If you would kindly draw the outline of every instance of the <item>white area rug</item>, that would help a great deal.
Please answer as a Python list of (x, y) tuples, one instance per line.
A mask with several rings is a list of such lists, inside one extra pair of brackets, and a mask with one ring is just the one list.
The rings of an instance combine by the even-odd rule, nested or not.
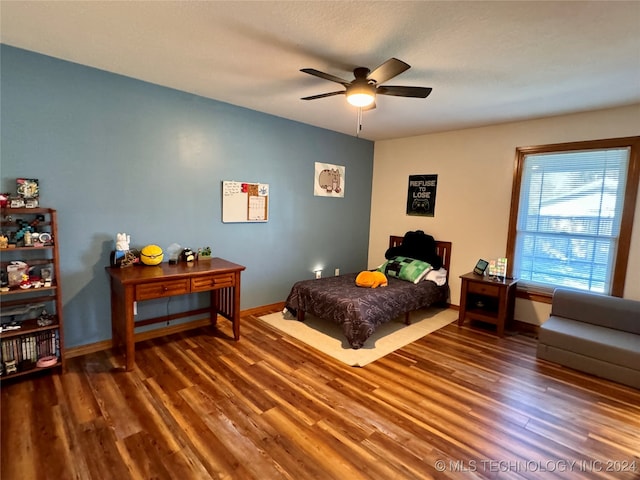
[(458, 312), (452, 309), (440, 309), (432, 308), (419, 310), (411, 312), (411, 325), (405, 325), (403, 316), (380, 326), (376, 332), (366, 341), (364, 346), (359, 349), (355, 350), (350, 347), (340, 327), (333, 323), (321, 320), (311, 315), (307, 314), (303, 323), (295, 319), (288, 319), (280, 312), (263, 316), (259, 318), (273, 327), (350, 366), (364, 366), (457, 320)]

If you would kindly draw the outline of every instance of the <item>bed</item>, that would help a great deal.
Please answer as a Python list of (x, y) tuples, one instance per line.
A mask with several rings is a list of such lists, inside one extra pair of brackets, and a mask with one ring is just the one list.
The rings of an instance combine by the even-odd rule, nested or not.
[[(361, 348), (378, 326), (404, 315), (406, 324), (409, 324), (409, 312), (436, 304), (446, 304), (449, 297), (448, 275), (450, 263), (451, 242), (435, 241), (436, 254), (442, 259), (442, 269), (435, 273), (440, 275), (440, 286), (430, 280), (425, 280), (415, 283), (388, 276), (388, 287), (366, 288), (356, 286), (355, 281), (357, 273), (295, 282), (285, 303), (286, 309), (300, 321), (304, 321), (306, 312), (326, 321), (332, 321), (340, 325), (346, 338), (353, 349)], [(402, 245), (403, 236), (390, 236), (389, 249)]]

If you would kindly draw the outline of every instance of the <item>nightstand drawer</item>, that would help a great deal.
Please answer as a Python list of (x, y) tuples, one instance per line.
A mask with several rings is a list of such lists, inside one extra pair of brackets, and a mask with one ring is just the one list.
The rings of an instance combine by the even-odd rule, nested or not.
[(135, 295), (136, 301), (146, 300), (190, 293), (190, 288), (189, 279), (185, 279), (179, 280), (143, 284), (136, 286), (136, 290)]
[(191, 279), (191, 291), (194, 292), (211, 290), (221, 288), (230, 287), (234, 285), (234, 274), (222, 274), (220, 275), (213, 275), (197, 277)]
[(500, 287), (496, 285), (489, 285), (485, 283), (469, 282), (468, 285), (468, 292), (471, 293), (480, 294), (490, 296), (499, 297), (500, 291)]

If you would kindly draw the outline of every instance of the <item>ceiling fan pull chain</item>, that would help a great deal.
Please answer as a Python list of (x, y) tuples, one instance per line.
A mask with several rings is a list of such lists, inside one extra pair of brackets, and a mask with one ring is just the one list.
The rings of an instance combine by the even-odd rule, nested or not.
[(362, 130), (362, 109), (360, 106), (357, 110), (357, 120), (356, 133), (356, 137), (359, 138), (359, 134)]

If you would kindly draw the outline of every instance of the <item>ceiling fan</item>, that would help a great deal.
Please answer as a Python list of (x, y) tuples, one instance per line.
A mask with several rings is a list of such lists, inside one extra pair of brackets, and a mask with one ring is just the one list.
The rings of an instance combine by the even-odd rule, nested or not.
[(365, 67), (354, 68), (354, 80), (350, 82), (339, 77), (310, 68), (304, 68), (299, 71), (324, 79), (342, 84), (346, 89), (344, 90), (315, 95), (301, 98), (303, 100), (311, 100), (345, 94), (349, 103), (360, 108), (375, 108), (375, 94), (405, 97), (426, 98), (431, 92), (433, 88), (406, 86), (387, 86), (381, 84), (393, 78), (412, 67), (406, 63), (396, 58), (391, 58), (372, 71)]

